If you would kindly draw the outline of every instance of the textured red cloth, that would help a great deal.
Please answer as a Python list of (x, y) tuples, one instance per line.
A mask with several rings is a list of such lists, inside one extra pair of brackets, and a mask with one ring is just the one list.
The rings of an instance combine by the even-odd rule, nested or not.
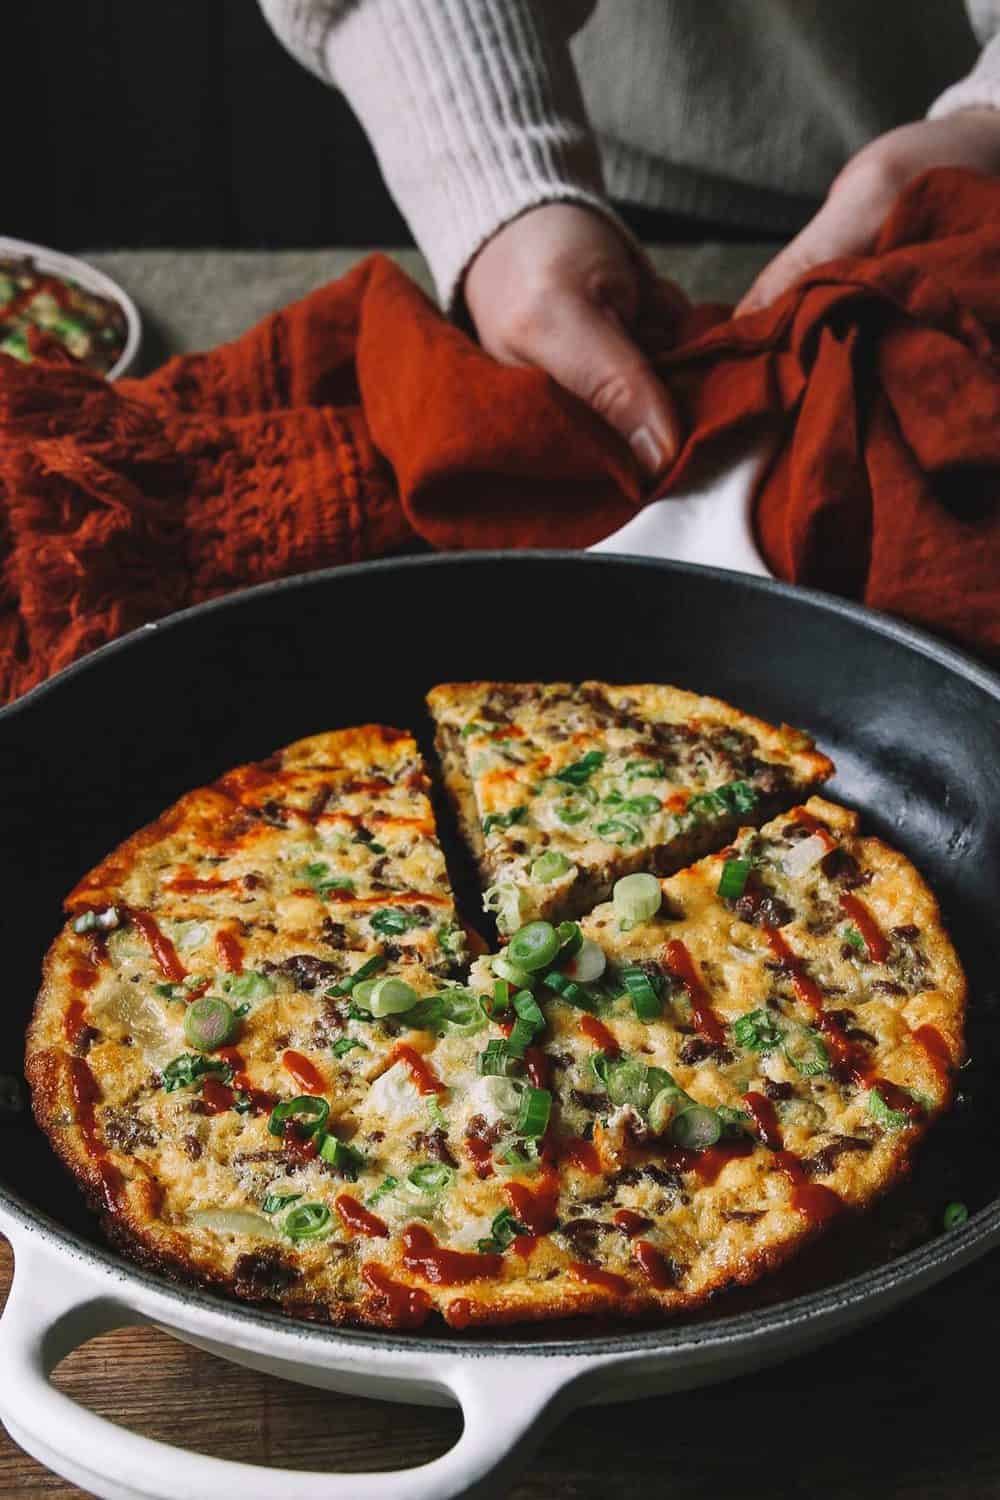
[[(11, 698), (116, 634), (170, 610), (246, 584), (406, 548), (421, 539), (437, 547), (586, 545), (624, 522), (643, 498), (640, 479), (627, 449), (579, 404), (538, 372), (500, 367), (443, 319), (391, 261), (374, 256), (346, 277), (273, 316), (229, 346), (173, 360), (149, 378), (110, 385), (66, 363), (0, 363), (0, 697)], [(669, 347), (652, 348), (691, 433), (664, 490), (763, 426), (780, 429), (781, 446), (757, 502), (760, 539), (771, 566), (782, 576), (848, 594), (922, 623), (989, 656), (1000, 657), (1000, 182), (940, 170), (917, 181), (900, 199), (871, 257), (837, 261), (815, 272), (771, 309), (734, 322), (720, 307), (689, 308)]]

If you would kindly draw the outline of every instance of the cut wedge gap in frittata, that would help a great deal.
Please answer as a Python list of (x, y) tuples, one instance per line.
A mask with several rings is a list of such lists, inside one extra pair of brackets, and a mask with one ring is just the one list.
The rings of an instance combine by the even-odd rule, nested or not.
[(466, 683), (436, 686), (428, 696), (446, 786), (486, 887), (485, 904), (495, 915), (501, 936), (537, 917), (558, 920), (578, 916), (609, 896), (616, 878), (644, 868), (664, 875), (721, 846), (743, 824), (757, 824), (808, 795), (833, 773), (833, 765), (802, 731), (769, 725), (718, 700), (662, 685), (587, 684)]

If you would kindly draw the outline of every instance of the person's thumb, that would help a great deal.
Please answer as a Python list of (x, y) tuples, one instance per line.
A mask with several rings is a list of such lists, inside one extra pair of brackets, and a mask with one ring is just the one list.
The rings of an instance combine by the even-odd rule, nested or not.
[(679, 423), (668, 393), (611, 309), (595, 306), (579, 293), (558, 294), (558, 308), (551, 307), (541, 325), (533, 328), (530, 349), (521, 341), (517, 355), (548, 372), (558, 383), (582, 399), (626, 440), (642, 467), (653, 474), (662, 470), (674, 459), (679, 447)]

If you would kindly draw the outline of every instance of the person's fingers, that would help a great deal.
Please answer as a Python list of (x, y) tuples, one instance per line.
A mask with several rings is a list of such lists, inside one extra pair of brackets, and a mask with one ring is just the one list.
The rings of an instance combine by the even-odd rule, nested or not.
[(735, 309), (735, 316), (765, 308), (816, 266), (845, 255), (862, 254), (871, 249), (881, 225), (901, 188), (901, 177), (888, 163), (873, 158), (854, 162), (835, 183), (824, 205), (800, 233), (765, 268)]
[(652, 473), (660, 471), (675, 457), (679, 447), (679, 423), (668, 393), (625, 330), (614, 307), (598, 307), (578, 292), (554, 293), (508, 343), (507, 357), (542, 368), (564, 387), (579, 397), (625, 438), (642, 467)]

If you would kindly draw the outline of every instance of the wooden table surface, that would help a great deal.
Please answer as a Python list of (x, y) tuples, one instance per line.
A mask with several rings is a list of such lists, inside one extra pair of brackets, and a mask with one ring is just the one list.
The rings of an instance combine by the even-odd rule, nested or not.
[[(1000, 1495), (1000, 1443), (995, 1386), (988, 1361), (998, 1308), (996, 1264), (987, 1259), (849, 1339), (766, 1372), (748, 1374), (722, 1386), (573, 1414), (545, 1439), (527, 1474), (509, 1493), (513, 1500), (600, 1500), (663, 1495), (671, 1500), (709, 1500), (738, 1493), (742, 1500), (774, 1500), (775, 1495), (842, 1500), (993, 1500)], [(263, 1377), (186, 1347), (150, 1329), (105, 1334), (69, 1357), (55, 1375), (59, 1387), (92, 1409), (148, 1436), (250, 1462), (283, 1467), (354, 1470), (411, 1466), (444, 1452), (460, 1435), (458, 1413), (330, 1395)], [(83, 1492), (39, 1468), (0, 1431), (0, 1496), (78, 1500)], [(10, 1249), (0, 1240), (0, 1302), (5, 1298), (11, 1270)]]

